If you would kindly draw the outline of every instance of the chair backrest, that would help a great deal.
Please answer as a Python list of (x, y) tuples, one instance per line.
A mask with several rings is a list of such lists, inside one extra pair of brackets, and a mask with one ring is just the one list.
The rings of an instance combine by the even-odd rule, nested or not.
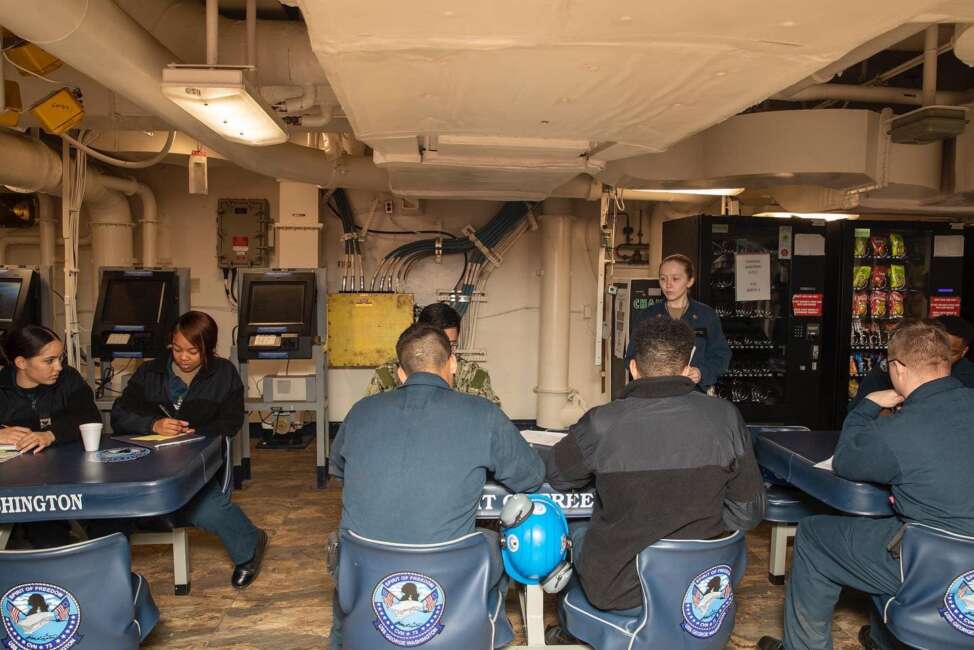
[(234, 463), (232, 451), (232, 439), (224, 435), (222, 452), (224, 472), (221, 481), (221, 491), (224, 495), (231, 496), (233, 489), (233, 477)]
[[(342, 626), (343, 647), (347, 650), (374, 650), (422, 645), (424, 650), (449, 649), (489, 650), (494, 644), (496, 611), (489, 611), (489, 579), (492, 563), (488, 538), (481, 533), (474, 533), (449, 542), (425, 545), (396, 544), (367, 539), (347, 530), (341, 535), (338, 586), (340, 608), (346, 614)], [(495, 598), (492, 604), (495, 610), (503, 609), (503, 604)]]
[(0, 551), (0, 647), (69, 648), (83, 638), (84, 647), (121, 649), (138, 648), (140, 637), (139, 625), (135, 620), (129, 543), (124, 536), (117, 533), (106, 537), (53, 549), (25, 551)]
[(633, 648), (654, 647), (671, 649), (718, 650), (726, 646), (733, 628), (736, 611), (734, 592), (746, 569), (746, 548), (745, 535), (738, 531), (726, 537), (713, 540), (662, 540), (643, 550), (637, 557), (637, 569), (643, 592), (644, 605), (639, 625), (634, 632)]
[(974, 647), (974, 537), (962, 536), (921, 524), (909, 524), (904, 533), (900, 547), (900, 557), (902, 585), (896, 596), (882, 604), (882, 613), (889, 629), (901, 642), (920, 649)]

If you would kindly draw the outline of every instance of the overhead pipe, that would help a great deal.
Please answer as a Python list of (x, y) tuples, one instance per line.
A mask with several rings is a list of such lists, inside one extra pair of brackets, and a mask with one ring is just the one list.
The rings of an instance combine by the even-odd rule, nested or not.
[(924, 58), (922, 82), (922, 104), (925, 106), (933, 105), (936, 99), (937, 79), (938, 49), (939, 28), (936, 24), (927, 28), (925, 32), (924, 47)]
[(564, 199), (549, 199), (544, 202), (541, 224), (541, 247), (542, 280), (540, 306), (538, 380), (535, 390), (537, 397), (537, 423), (541, 428), (562, 429), (574, 422), (567, 422), (566, 411), (571, 408), (569, 379), (571, 267), (572, 202)]
[[(131, 265), (133, 260), (131, 231), (132, 226), (129, 202), (118, 188), (131, 188), (134, 194), (135, 181), (107, 176), (90, 167), (86, 174), (84, 202), (91, 216), (93, 257), (96, 266), (108, 266)], [(55, 195), (60, 195), (62, 188), (61, 178), (62, 172), (61, 157), (41, 142), (28, 137), (0, 130), (0, 151), (5, 152), (0, 162), (0, 183), (21, 191)]]
[(179, 60), (110, 0), (35, 0), (27, 4), (16, 0), (0, 0), (0, 15), (4, 15), (4, 26), (23, 38), (37, 44), (102, 85), (159, 116), (173, 126), (241, 167), (259, 174), (329, 187), (340, 186), (352, 189), (389, 190), (388, 174), (366, 158), (329, 160), (319, 151), (292, 144), (284, 144), (267, 147), (252, 147), (227, 141), (167, 99), (161, 92), (162, 68)]
[[(781, 94), (772, 96), (771, 99), (787, 101), (809, 101), (832, 100), (910, 105), (923, 105), (923, 91), (911, 88), (868, 86), (835, 83), (808, 87), (794, 94), (788, 95)], [(972, 94), (968, 92), (939, 91), (934, 94), (934, 101), (939, 105), (954, 105), (968, 103), (972, 98)]]
[(56, 246), (57, 240), (56, 227), (57, 223), (55, 218), (56, 208), (53, 196), (46, 194), (37, 194), (39, 208), (38, 217), (40, 253), (40, 266), (49, 267), (54, 265), (56, 256)]
[(253, 81), (256, 77), (256, 67), (257, 63), (256, 54), (257, 42), (256, 37), (257, 27), (256, 12), (256, 0), (246, 0), (245, 18), (246, 26), (246, 62), (252, 69), (249, 75)]
[[(276, 85), (301, 86), (307, 84), (328, 85), (328, 80), (312, 48), (306, 25), (299, 21), (256, 20), (256, 9), (253, 15), (254, 33), (260, 32), (260, 40), (253, 36), (247, 22), (218, 16), (219, 50), (219, 61), (232, 64), (259, 64), (254, 81), (259, 86)], [(122, 11), (155, 37), (167, 49), (176, 55), (172, 61), (182, 60), (188, 63), (200, 63), (200, 45), (205, 39), (205, 9), (200, 0), (116, 0)], [(252, 62), (247, 48), (251, 43), (255, 50)]]
[(922, 31), (929, 26), (929, 23), (909, 23), (896, 28), (877, 37), (855, 48), (836, 61), (822, 68), (804, 79), (781, 91), (775, 97), (788, 98), (807, 88), (826, 83), (846, 69), (871, 57)]
[(218, 48), (219, 40), (218, 36), (219, 16), (219, 9), (218, 0), (206, 0), (205, 7), (205, 58), (207, 66), (214, 66), (218, 64)]
[(133, 179), (127, 179), (109, 176), (103, 176), (102, 181), (106, 187), (128, 196), (136, 195), (142, 204), (142, 216), (139, 222), (142, 228), (142, 241), (141, 262), (143, 266), (148, 267), (158, 266), (158, 234), (159, 224), (157, 203), (154, 193), (150, 187)]

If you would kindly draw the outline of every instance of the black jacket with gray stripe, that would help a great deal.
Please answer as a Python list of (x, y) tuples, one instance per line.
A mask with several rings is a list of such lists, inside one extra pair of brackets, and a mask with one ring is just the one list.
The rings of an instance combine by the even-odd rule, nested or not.
[(554, 448), (547, 461), (547, 479), (556, 489), (580, 488), (594, 480), (597, 493), (592, 519), (579, 556), (574, 557), (576, 571), (590, 603), (603, 610), (640, 607), (642, 599), (634, 558), (641, 550), (663, 538), (708, 539), (730, 530), (749, 530), (762, 521), (767, 499), (748, 433), (739, 411), (727, 401), (700, 393), (689, 379), (682, 377), (642, 378), (627, 385), (619, 399), (589, 411)]

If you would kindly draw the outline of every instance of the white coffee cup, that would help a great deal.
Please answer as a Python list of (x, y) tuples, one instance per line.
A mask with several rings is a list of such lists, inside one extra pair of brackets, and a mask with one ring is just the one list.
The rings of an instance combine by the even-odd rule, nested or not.
[(102, 431), (103, 427), (103, 423), (88, 423), (80, 425), (80, 429), (83, 443), (86, 452), (93, 452), (99, 450)]

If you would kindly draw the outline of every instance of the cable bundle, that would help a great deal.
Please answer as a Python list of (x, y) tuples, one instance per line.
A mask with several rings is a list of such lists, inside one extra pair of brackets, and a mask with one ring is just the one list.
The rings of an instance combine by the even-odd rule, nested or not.
[[(464, 270), (455, 288), (459, 293), (467, 284), (472, 288), (487, 259), (471, 238), (457, 238), (450, 235), (449, 239), (439, 238), (418, 240), (401, 245), (387, 254), (373, 275), (370, 285), (370, 291), (388, 292), (401, 290), (407, 275), (415, 263), (429, 256), (465, 254)], [(489, 222), (474, 233), (474, 237), (490, 250), (494, 250), (524, 223), (524, 217), (530, 209), (530, 204), (522, 202), (507, 202)]]

